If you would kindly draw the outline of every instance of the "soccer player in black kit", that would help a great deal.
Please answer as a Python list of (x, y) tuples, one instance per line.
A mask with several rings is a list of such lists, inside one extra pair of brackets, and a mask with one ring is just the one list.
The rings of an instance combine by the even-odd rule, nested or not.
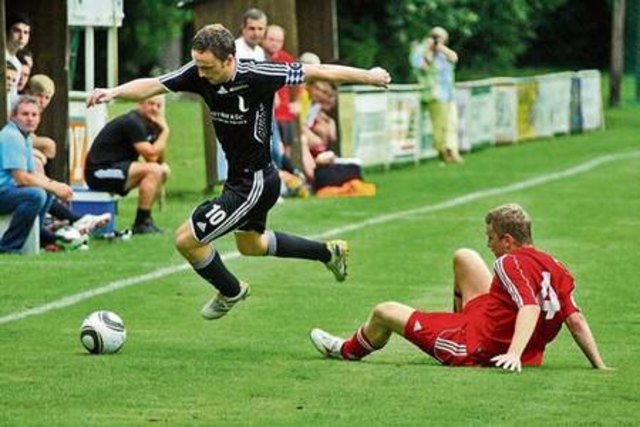
[(221, 24), (212, 24), (199, 29), (192, 42), (192, 61), (178, 70), (160, 77), (137, 79), (110, 89), (95, 89), (88, 97), (87, 106), (108, 102), (115, 98), (138, 100), (170, 91), (186, 91), (199, 94), (208, 105), (212, 122), (229, 164), (229, 174), (221, 195), (196, 207), (191, 217), (176, 230), (176, 247), (199, 275), (217, 289), (217, 295), (204, 306), (201, 313), (205, 319), (216, 319), (226, 315), (235, 304), (250, 295), (249, 285), (238, 280), (225, 266), (211, 242), (229, 232), (234, 231), (238, 251), (244, 255), (310, 259), (323, 262), (339, 282), (346, 278), (347, 243), (339, 240), (324, 243), (281, 232), (266, 230), (267, 214), (279, 197), (280, 182), (277, 171), (273, 168), (270, 156), (270, 143), (274, 93), (284, 85), (296, 85), (313, 80), (322, 80), (338, 83), (357, 83), (386, 87), (391, 81), (387, 71), (381, 68), (367, 70), (335, 65), (317, 65), (294, 63), (268, 63), (236, 60), (234, 36)]

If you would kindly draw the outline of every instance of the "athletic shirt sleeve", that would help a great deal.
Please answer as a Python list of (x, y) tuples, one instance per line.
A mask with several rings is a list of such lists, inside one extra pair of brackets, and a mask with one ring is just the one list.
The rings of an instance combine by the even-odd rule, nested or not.
[(560, 304), (560, 309), (563, 319), (574, 313), (581, 311), (574, 298), (575, 285), (575, 281), (572, 275), (560, 264), (561, 271), (559, 275), (560, 276), (554, 285)]
[(250, 74), (253, 81), (264, 87), (269, 87), (270, 90), (275, 91), (283, 86), (293, 86), (298, 85), (304, 82), (304, 72), (301, 63), (278, 63), (264, 62), (238, 61), (238, 70), (246, 70)]
[(185, 91), (189, 92), (200, 93), (198, 89), (198, 84), (201, 79), (197, 72), (197, 68), (193, 60), (179, 69), (164, 75), (159, 78), (160, 83), (167, 89), (172, 92)]
[(530, 277), (526, 274), (517, 257), (510, 255), (504, 255), (496, 260), (494, 264), (494, 271), (496, 276), (499, 280), (501, 286), (509, 295), (519, 309), (526, 305), (538, 305), (535, 289), (535, 284), (531, 283)]

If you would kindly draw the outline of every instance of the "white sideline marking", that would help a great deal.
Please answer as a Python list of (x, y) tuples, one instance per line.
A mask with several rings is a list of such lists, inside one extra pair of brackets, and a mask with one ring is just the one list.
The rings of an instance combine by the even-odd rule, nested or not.
[[(313, 239), (320, 239), (334, 236), (373, 225), (379, 224), (414, 215), (431, 213), (458, 206), (484, 198), (529, 188), (589, 171), (603, 164), (621, 160), (640, 157), (640, 151), (627, 152), (603, 156), (559, 172), (548, 174), (505, 186), (474, 192), (436, 204), (374, 217), (366, 220), (345, 226), (331, 229), (311, 237)], [(115, 281), (100, 287), (58, 299), (43, 305), (9, 314), (0, 318), (0, 325), (76, 304), (84, 300), (121, 289), (180, 272), (191, 268), (190, 264), (184, 263), (179, 265), (162, 268), (149, 273)], [(227, 260), (237, 258), (241, 255), (235, 251), (222, 255), (222, 259)]]

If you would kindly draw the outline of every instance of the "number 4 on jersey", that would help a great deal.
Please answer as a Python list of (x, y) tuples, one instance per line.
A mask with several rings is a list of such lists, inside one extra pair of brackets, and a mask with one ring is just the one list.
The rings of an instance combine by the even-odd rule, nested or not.
[(560, 311), (560, 303), (556, 293), (551, 284), (551, 274), (548, 272), (542, 272), (542, 282), (540, 283), (541, 289), (540, 293), (537, 296), (538, 303), (542, 312), (546, 313), (544, 318), (548, 320), (553, 318), (556, 312)]

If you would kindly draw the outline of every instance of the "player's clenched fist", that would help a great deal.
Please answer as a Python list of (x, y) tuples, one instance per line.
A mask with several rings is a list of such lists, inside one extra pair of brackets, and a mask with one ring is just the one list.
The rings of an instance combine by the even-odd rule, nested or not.
[(391, 81), (390, 74), (384, 69), (380, 67), (376, 67), (369, 70), (369, 72), (372, 78), (372, 84), (378, 86), (384, 87), (386, 88)]
[(108, 89), (95, 88), (89, 95), (87, 99), (87, 108), (98, 104), (106, 103), (112, 100), (114, 97), (113, 90)]

